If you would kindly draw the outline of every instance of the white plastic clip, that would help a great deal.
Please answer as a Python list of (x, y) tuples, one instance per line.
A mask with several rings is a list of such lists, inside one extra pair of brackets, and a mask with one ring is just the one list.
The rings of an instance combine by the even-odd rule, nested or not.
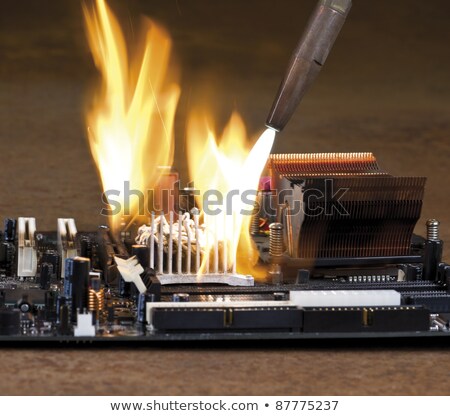
[(72, 258), (78, 256), (75, 239), (77, 234), (77, 230), (75, 220), (71, 218), (67, 219), (63, 218), (59, 218), (57, 221), (57, 243), (58, 251), (60, 255), (61, 259), (61, 277), (64, 278), (65, 276), (65, 269), (64, 265), (67, 258)]
[(18, 264), (17, 275), (20, 277), (32, 277), (36, 276), (37, 268), (37, 254), (35, 246), (35, 242), (36, 222), (35, 218), (28, 218), (20, 217), (18, 220)]
[(119, 271), (123, 279), (127, 282), (131, 282), (135, 284), (140, 293), (145, 293), (147, 289), (140, 275), (144, 270), (140, 264), (135, 256), (128, 259), (123, 259), (119, 257), (114, 257)]

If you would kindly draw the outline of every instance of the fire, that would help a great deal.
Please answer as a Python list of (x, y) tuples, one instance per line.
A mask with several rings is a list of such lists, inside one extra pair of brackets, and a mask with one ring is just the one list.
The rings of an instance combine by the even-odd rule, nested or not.
[[(201, 195), (198, 199), (201, 205), (207, 191), (211, 194), (209, 201), (216, 201), (210, 208), (211, 213), (205, 212), (203, 217), (207, 238), (202, 243), (205, 254), (202, 262), (201, 273), (205, 271), (205, 264), (217, 241), (221, 244), (223, 253), (227, 256), (226, 263), (231, 270), (244, 274), (251, 273), (255, 275), (256, 250), (249, 233), (249, 229), (251, 218), (250, 214), (253, 204), (249, 200), (254, 203), (260, 177), (265, 165), (273, 144), (275, 132), (271, 130), (266, 130), (253, 147), (249, 145), (245, 126), (243, 121), (237, 113), (233, 113), (218, 142), (205, 115), (194, 113), (190, 118), (188, 125), (187, 144), (190, 176)], [(237, 256), (237, 265), (232, 264)], [(252, 194), (246, 197), (249, 190)]]
[[(117, 20), (104, 0), (94, 0), (92, 7), (83, 6), (87, 36), (95, 64), (101, 74), (102, 82), (93, 98), (91, 107), (86, 116), (90, 148), (99, 171), (104, 191), (114, 191), (115, 200), (107, 199), (113, 209), (120, 202), (120, 213), (111, 217), (111, 226), (118, 231), (124, 215), (138, 216), (138, 198), (131, 199), (129, 208), (125, 204), (124, 189), (139, 190), (144, 198), (148, 197), (147, 189), (156, 189), (162, 170), (157, 167), (172, 165), (174, 145), (174, 119), (180, 93), (179, 85), (169, 80), (171, 42), (169, 35), (159, 26), (146, 19), (143, 29), (144, 37), (141, 47), (127, 48), (125, 37)], [(255, 272), (252, 266), (255, 253), (249, 233), (252, 207), (259, 180), (272, 146), (275, 132), (267, 130), (252, 148), (248, 143), (246, 129), (240, 116), (234, 113), (218, 142), (205, 117), (195, 114), (190, 118), (188, 129), (188, 152), (190, 173), (196, 187), (203, 192), (213, 190), (225, 199), (214, 206), (222, 211), (216, 216), (204, 211), (203, 220), (205, 229), (204, 240), (197, 242), (204, 253), (201, 270), (205, 271), (205, 263), (209, 262), (211, 251), (220, 245), (222, 270), (243, 273)], [(248, 191), (255, 191), (249, 196)]]
[[(121, 27), (104, 0), (96, 0), (92, 7), (83, 6), (87, 36), (95, 64), (102, 77), (102, 84), (98, 89), (86, 117), (90, 147), (94, 159), (99, 170), (104, 191), (111, 190), (120, 191), (121, 213), (112, 217), (111, 224), (116, 230), (125, 211), (124, 191), (125, 183), (129, 182), (130, 189), (141, 191), (146, 199), (147, 194), (146, 190), (154, 188), (159, 178), (158, 166), (171, 166), (173, 157), (173, 129), (175, 113), (180, 93), (179, 85), (169, 81), (169, 68), (171, 49), (171, 39), (164, 29), (148, 20), (143, 23), (143, 40), (141, 47), (135, 48), (130, 57)], [(133, 216), (138, 214), (137, 197), (130, 201), (129, 213)]]

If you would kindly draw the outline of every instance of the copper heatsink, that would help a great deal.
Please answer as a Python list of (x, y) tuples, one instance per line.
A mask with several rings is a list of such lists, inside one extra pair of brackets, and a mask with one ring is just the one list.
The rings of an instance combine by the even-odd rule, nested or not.
[[(282, 184), (281, 178), (288, 179), (288, 184), (301, 186), (303, 207), (303, 216), (299, 235), (292, 237), (298, 241), (297, 252), (291, 254), (303, 258), (321, 258), (399, 256), (411, 254), (411, 240), (414, 227), (420, 216), (426, 178), (419, 177), (392, 177), (380, 169), (374, 156), (370, 153), (339, 153), (335, 154), (280, 154), (270, 156), (270, 166), (274, 184)], [(294, 221), (285, 221), (288, 225)]]
[(322, 153), (300, 154), (274, 154), (270, 155), (269, 164), (269, 168), (275, 172), (287, 178), (292, 178), (318, 176), (325, 176), (329, 177), (344, 176), (377, 175), (386, 175), (386, 172), (380, 169), (376, 159), (372, 153), (368, 152), (362, 153)]

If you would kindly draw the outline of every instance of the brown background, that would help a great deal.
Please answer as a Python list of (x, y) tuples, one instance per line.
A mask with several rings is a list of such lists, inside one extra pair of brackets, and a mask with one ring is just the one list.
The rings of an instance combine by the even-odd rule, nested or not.
[[(449, 247), (450, 240), (449, 186), (447, 173), (450, 150), (450, 27), (449, 22), (450, 4), (447, 0), (356, 0), (346, 25), (321, 74), (290, 123), (276, 141), (275, 152), (374, 151), (383, 167), (396, 175), (423, 175), (429, 177), (420, 231), (426, 218), (437, 217), (442, 221), (442, 236)], [(167, 349), (163, 347), (130, 349), (0, 349), (3, 375), (0, 388), (2, 394), (431, 394), (447, 394), (450, 372), (448, 346), (410, 346), (403, 342), (387, 346), (303, 346), (261, 345), (213, 348), (202, 346)], [(88, 92), (97, 78), (84, 37), (79, 0), (1, 1), (0, 17), (0, 216), (36, 216), (39, 229), (55, 229), (56, 217), (75, 217), (79, 229), (91, 229), (100, 223), (100, 186), (86, 142), (83, 115)], [(182, 174), (186, 173), (184, 134), (185, 115), (195, 103), (206, 102), (222, 127), (234, 108), (242, 113), (251, 135), (259, 134), (288, 59), (315, 1), (290, 0), (146, 0), (114, 1), (113, 5), (131, 34), (141, 12), (165, 24), (174, 38), (174, 47), (182, 72), (182, 95), (176, 123), (177, 150), (176, 165)]]

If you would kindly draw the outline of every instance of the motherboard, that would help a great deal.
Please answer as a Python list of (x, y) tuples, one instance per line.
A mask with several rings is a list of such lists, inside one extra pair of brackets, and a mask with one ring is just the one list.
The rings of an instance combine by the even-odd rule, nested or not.
[(442, 241), (439, 237), (439, 221), (431, 219), (425, 223), (423, 237), (414, 233), (421, 211), (425, 178), (392, 176), (381, 170), (371, 153), (346, 154), (272, 154), (269, 161), (270, 176), (258, 192), (249, 232), (257, 254), (258, 276), (236, 270), (236, 262), (231, 262), (227, 247), (217, 237), (207, 252), (203, 249), (202, 236), (209, 235), (203, 214), (189, 198), (189, 188), (184, 193), (188, 202), (151, 215), (145, 223), (129, 226), (119, 231), (103, 225), (87, 232), (78, 230), (73, 218), (57, 218), (56, 231), (40, 231), (34, 218), (5, 218), (0, 245), (0, 342), (29, 342), (187, 341), (231, 340), (444, 337), (450, 336), (450, 266), (442, 260)]

